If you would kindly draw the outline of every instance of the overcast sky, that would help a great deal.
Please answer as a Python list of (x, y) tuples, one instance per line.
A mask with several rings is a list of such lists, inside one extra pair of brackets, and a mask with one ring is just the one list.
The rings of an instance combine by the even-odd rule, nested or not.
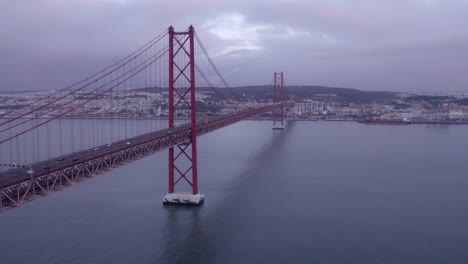
[(215, 62), (231, 86), (268, 84), (274, 71), (284, 71), (288, 84), (307, 85), (320, 85), (356, 88), (366, 90), (386, 90), (420, 92), (468, 91), (468, 0), (256, 0), (236, 0), (230, 1), (209, 0), (0, 0), (0, 89), (5, 90), (62, 88), (125, 56), (173, 24), (177, 30), (182, 30), (193, 24)]

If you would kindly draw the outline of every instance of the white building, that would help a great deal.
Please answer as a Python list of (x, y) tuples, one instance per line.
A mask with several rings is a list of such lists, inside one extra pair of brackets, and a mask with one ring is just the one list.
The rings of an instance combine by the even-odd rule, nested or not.
[(292, 112), (295, 114), (301, 115), (304, 113), (308, 113), (322, 111), (333, 108), (338, 106), (339, 104), (335, 102), (324, 102), (308, 101), (307, 101), (299, 103), (295, 103), (294, 107), (292, 108)]

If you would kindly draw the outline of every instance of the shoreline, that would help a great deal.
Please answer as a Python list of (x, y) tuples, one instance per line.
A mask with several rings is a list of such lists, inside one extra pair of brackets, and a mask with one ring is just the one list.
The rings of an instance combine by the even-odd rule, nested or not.
[[(132, 120), (166, 120), (170, 119), (166, 116), (144, 117), (115, 117), (109, 116), (111, 117), (63, 117), (58, 119), (108, 119), (125, 120), (123, 119)], [(468, 121), (452, 121), (454, 122), (448, 121), (410, 121), (409, 124), (413, 124), (420, 125), (418, 124), (437, 125), (468, 125)], [(338, 122), (358, 122), (361, 120), (345, 119), (331, 119), (309, 118), (288, 118), (284, 121), (311, 121), (315, 122), (315, 121)], [(262, 117), (252, 117), (245, 120), (258, 121), (269, 121), (273, 119), (270, 117), (266, 118)], [(190, 120), (190, 118), (175, 117), (175, 120)], [(39, 119), (48, 119), (51, 117), (40, 117)], [(9, 118), (4, 118), (0, 117), (0, 120), (6, 120)], [(211, 116), (209, 117), (203, 117), (206, 118), (211, 118), (217, 116)], [(29, 117), (24, 119), (30, 119)], [(398, 125), (397, 123), (393, 125)]]

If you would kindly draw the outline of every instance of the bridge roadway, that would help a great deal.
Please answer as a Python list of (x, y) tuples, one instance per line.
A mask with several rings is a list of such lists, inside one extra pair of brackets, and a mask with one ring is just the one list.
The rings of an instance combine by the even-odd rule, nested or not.
[[(176, 128), (169, 128), (137, 136), (133, 138), (99, 146), (85, 150), (28, 165), (24, 168), (18, 168), (9, 170), (0, 174), (0, 211), (7, 205), (18, 206), (22, 204), (26, 196), (35, 196), (37, 192), (45, 195), (57, 188), (61, 189), (61, 185), (70, 185), (79, 180), (78, 176), (85, 177), (91, 177), (101, 172), (124, 164), (131, 160), (140, 158), (179, 144), (189, 141), (191, 133), (190, 124), (183, 124)], [(251, 108), (222, 116), (200, 120), (197, 125), (197, 137), (228, 125), (271, 111), (281, 106), (277, 104), (264, 106), (259, 108)], [(32, 168), (33, 174), (27, 173)]]

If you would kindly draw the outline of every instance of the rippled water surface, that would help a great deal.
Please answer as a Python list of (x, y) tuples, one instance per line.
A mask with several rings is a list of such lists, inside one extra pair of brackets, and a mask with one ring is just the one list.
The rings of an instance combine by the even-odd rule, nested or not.
[(400, 126), (377, 126), (346, 122), (290, 122), (285, 131), (271, 131), (271, 121), (245, 121), (200, 137), (199, 145), (199, 188), (206, 198), (205, 204), (199, 208), (163, 207), (160, 200), (167, 190), (167, 152), (161, 152), (81, 183), (6, 213), (0, 216), (0, 263), (9, 263), (468, 263), (468, 126), (430, 126), (422, 125)]

